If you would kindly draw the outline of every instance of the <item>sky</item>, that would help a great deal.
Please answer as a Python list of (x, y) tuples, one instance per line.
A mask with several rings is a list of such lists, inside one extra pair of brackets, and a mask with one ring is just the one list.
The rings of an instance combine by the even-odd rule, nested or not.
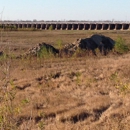
[(59, 21), (66, 20), (64, 21), (71, 20), (79, 20), (94, 21), (103, 20), (126, 21), (130, 21), (130, 0), (0, 0), (0, 20), (17, 20), (15, 21), (24, 20), (46, 20), (44, 21), (51, 20), (61, 20)]

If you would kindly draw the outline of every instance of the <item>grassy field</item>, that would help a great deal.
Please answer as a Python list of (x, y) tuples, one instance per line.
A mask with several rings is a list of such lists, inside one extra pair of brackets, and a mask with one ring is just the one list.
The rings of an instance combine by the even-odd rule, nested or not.
[(68, 30), (70, 31), (64, 30), (65, 31), (61, 30), (61, 31), (59, 30), (55, 31), (57, 30), (48, 31), (44, 30), (42, 31), (7, 31), (2, 31), (0, 36), (2, 36), (2, 42), (7, 43), (7, 42), (11, 42), (13, 44), (17, 46), (18, 45), (25, 45), (29, 46), (34, 45), (41, 42), (46, 42), (50, 44), (56, 44), (58, 40), (62, 40), (63, 44), (70, 43), (74, 41), (78, 38), (85, 38), (91, 36), (93, 34), (100, 34), (111, 37), (111, 39), (112, 37), (115, 41), (119, 35), (120, 36), (127, 40), (126, 41), (128, 44), (130, 40), (129, 34), (130, 36), (130, 31), (98, 31), (97, 30), (93, 31), (86, 31), (80, 30), (82, 31), (72, 30)]
[(102, 34), (115, 40), (119, 37), (125, 39), (126, 44), (130, 46), (130, 31), (56, 31), (51, 31), (1, 31), (1, 35), (0, 50), (3, 50), (9, 54), (13, 54), (14, 58), (4, 57), (0, 57), (0, 129), (3, 130), (70, 130), (129, 130), (130, 128), (130, 57), (130, 52), (122, 55), (118, 55), (96, 56), (75, 57), (65, 58), (54, 58), (56, 57), (42, 58), (34, 57), (23, 59), (16, 59), (15, 56), (26, 52), (30, 48), (42, 42), (48, 43), (58, 47), (58, 43), (60, 42), (64, 45), (72, 42), (79, 38), (85, 38), (90, 36), (93, 34)]

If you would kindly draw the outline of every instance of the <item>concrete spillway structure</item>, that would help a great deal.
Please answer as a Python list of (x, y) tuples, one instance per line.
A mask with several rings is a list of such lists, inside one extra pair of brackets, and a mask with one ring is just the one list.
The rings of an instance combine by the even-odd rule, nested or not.
[(14, 27), (18, 29), (33, 28), (33, 29), (46, 30), (52, 29), (55, 30), (130, 30), (130, 23), (128, 22), (78, 22), (80, 21), (76, 22), (69, 22), (71, 21), (65, 22), (15, 22), (17, 21), (13, 22), (7, 22), (3, 21), (5, 22), (0, 22), (0, 27), (3, 28), (10, 27)]

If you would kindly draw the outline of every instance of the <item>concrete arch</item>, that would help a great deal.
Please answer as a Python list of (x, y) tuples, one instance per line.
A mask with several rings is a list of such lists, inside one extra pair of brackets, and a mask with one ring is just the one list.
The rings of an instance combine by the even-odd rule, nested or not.
[(96, 27), (97, 30), (101, 30), (102, 28), (102, 24), (97, 24)]
[(108, 30), (109, 28), (109, 24), (103, 24), (102, 27), (103, 30)]
[(83, 30), (84, 28), (84, 24), (78, 24), (78, 30)]
[(110, 30), (115, 30), (116, 29), (116, 25), (114, 24), (110, 24), (109, 27)]
[(27, 24), (23, 24), (22, 27), (23, 28), (27, 28)]
[(45, 30), (48, 30), (50, 26), (50, 24), (46, 24), (46, 26)]
[(84, 24), (84, 29), (86, 30), (90, 30), (90, 24)]
[(123, 24), (123, 30), (128, 30), (129, 28), (129, 24)]
[(41, 24), (41, 29), (44, 30), (46, 29), (46, 24)]
[(32, 24), (31, 28), (36, 28), (36, 24)]
[(37, 24), (36, 27), (36, 29), (41, 29), (41, 24)]
[(56, 24), (48, 24), (47, 28), (46, 27), (46, 26), (47, 25), (43, 24), (41, 25), (41, 29), (45, 29), (44, 28), (47, 29), (55, 30), (56, 28)]
[(95, 30), (96, 28), (96, 24), (91, 24), (91, 30)]
[(116, 24), (116, 30), (121, 30), (122, 28), (122, 24)]
[(72, 30), (72, 24), (67, 24), (67, 30)]
[(22, 24), (18, 24), (18, 28), (22, 28)]
[(31, 28), (31, 24), (27, 24), (27, 27), (30, 28)]
[(61, 24), (57, 24), (56, 27), (57, 30), (61, 30)]
[(61, 26), (62, 30), (66, 30), (67, 26), (67, 24), (62, 24)]
[(52, 26), (52, 30), (55, 30), (56, 28), (56, 24), (52, 24), (49, 26)]
[(78, 24), (73, 24), (72, 27), (73, 30), (77, 30), (78, 28)]

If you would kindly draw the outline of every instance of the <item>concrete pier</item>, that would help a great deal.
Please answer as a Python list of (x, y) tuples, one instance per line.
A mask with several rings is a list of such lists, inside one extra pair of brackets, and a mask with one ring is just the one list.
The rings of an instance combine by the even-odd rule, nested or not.
[(11, 27), (15, 27), (17, 29), (21, 29), (30, 28), (40, 30), (50, 30), (48, 29), (55, 30), (130, 30), (130, 23), (128, 22), (83, 22), (78, 21), (72, 22), (68, 21), (68, 22), (63, 21), (57, 22), (28, 22), (24, 21), (20, 22), (13, 21), (15, 22), (9, 22), (3, 21), (1, 22), (0, 23), (0, 27), (2, 28)]

